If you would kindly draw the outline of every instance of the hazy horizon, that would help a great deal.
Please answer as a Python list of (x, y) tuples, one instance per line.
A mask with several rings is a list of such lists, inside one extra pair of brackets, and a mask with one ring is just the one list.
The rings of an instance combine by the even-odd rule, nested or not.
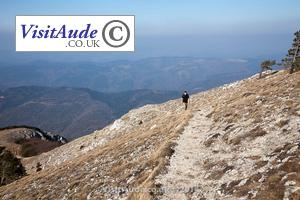
[[(207, 57), (222, 58), (280, 57), (285, 55), (287, 49), (290, 45), (295, 31), (300, 28), (300, 14), (299, 10), (300, 2), (295, 0), (283, 1), (277, 0), (255, 1), (245, 1), (241, 2), (236, 0), (222, 1), (215, 0), (210, 2), (198, 1), (191, 1), (183, 3), (175, 0), (170, 3), (157, 1), (145, 2), (136, 1), (108, 2), (95, 1), (83, 2), (76, 0), (69, 3), (55, 0), (41, 2), (30, 0), (23, 2), (11, 1), (2, 3), (0, 15), (2, 23), (0, 31), (1, 49), (0, 63), (19, 63), (25, 61), (44, 60), (73, 61), (93, 61), (97, 62), (102, 60), (137, 59), (152, 57), (177, 56)], [(72, 53), (68, 52), (24, 52), (15, 52), (15, 15), (136, 15), (136, 51), (133, 53), (83, 52)]]

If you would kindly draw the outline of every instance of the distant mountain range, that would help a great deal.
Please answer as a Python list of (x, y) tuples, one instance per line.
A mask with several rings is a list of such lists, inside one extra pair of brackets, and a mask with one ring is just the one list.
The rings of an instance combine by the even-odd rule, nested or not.
[(25, 62), (19, 65), (0, 64), (0, 89), (4, 88), (35, 85), (36, 86), (59, 87), (74, 87), (87, 88), (102, 92), (116, 92), (141, 89), (162, 90), (187, 90), (197, 92), (247, 77), (255, 73), (259, 70), (260, 59), (217, 59), (211, 58), (207, 59), (188, 57), (159, 57), (155, 58), (150, 58), (133, 61), (123, 60), (99, 63), (95, 62), (78, 62), (74, 63), (68, 62), (53, 62), (39, 61), (27, 63)]
[(192, 93), (204, 90), (247, 77), (257, 72), (259, 60), (253, 59), (207, 59), (188, 57), (157, 57), (131, 61), (123, 60), (99, 63), (93, 62), (82, 62), (70, 63), (37, 61), (18, 65), (0, 64), (0, 126), (26, 125), (38, 127), (44, 130), (59, 134), (69, 139), (76, 138), (102, 128), (132, 109), (147, 104), (160, 103), (174, 98), (178, 98), (183, 90), (187, 90)]
[(65, 137), (71, 139), (90, 133), (95, 130), (102, 128), (132, 109), (146, 104), (159, 103), (175, 98), (180, 97), (180, 92), (170, 91), (139, 90), (115, 93), (104, 93), (93, 91), (88, 89), (61, 87), (57, 88), (30, 86), (25, 86), (21, 87), (11, 88), (0, 91), (0, 127), (19, 125), (25, 125), (38, 127), (42, 129)]

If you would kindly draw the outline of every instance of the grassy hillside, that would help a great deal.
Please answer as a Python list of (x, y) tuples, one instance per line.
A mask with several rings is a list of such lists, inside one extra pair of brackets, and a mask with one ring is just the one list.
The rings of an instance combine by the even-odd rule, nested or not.
[[(299, 199), (299, 192), (300, 183), (299, 179), (300, 103), (300, 73), (288, 74), (284, 70), (261, 79), (255, 76), (245, 80), (191, 96), (190, 107), (185, 112), (180, 99), (156, 105), (148, 105), (131, 111), (102, 130), (75, 140), (67, 144), (39, 156), (23, 160), (25, 167), (29, 169), (37, 163), (42, 164), (42, 170), (38, 173), (28, 170), (30, 175), (16, 182), (0, 188), (0, 197), (8, 199), (30, 199), (35, 198), (54, 199), (168, 199), (173, 193), (163, 189), (172, 189), (178, 191), (182, 186), (195, 189), (179, 193), (186, 199), (277, 199), (287, 198)], [(180, 195), (174, 199), (182, 199)]]

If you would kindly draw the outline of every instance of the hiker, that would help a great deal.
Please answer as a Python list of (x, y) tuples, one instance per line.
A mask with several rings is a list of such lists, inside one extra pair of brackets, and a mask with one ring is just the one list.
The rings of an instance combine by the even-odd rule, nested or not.
[(188, 105), (189, 93), (188, 95), (187, 91), (184, 91), (183, 95), (182, 93), (182, 100), (185, 105), (185, 110), (187, 110)]

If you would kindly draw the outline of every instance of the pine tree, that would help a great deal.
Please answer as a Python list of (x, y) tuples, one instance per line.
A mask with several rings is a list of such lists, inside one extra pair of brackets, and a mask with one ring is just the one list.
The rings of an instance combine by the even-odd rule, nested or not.
[(295, 36), (294, 41), (293, 39), (292, 47), (288, 50), (288, 54), (286, 56), (282, 61), (282, 64), (285, 68), (290, 70), (290, 73), (292, 73), (295, 71), (300, 69), (300, 30), (294, 34)]
[(262, 73), (267, 70), (272, 70), (272, 66), (275, 65), (276, 65), (276, 61), (274, 60), (266, 60), (262, 62), (261, 65), (261, 70), (259, 78), (263, 77), (262, 76)]
[(0, 186), (10, 183), (20, 178), (26, 174), (25, 170), (21, 163), (21, 161), (17, 158), (9, 151), (5, 149), (5, 147), (0, 146)]

